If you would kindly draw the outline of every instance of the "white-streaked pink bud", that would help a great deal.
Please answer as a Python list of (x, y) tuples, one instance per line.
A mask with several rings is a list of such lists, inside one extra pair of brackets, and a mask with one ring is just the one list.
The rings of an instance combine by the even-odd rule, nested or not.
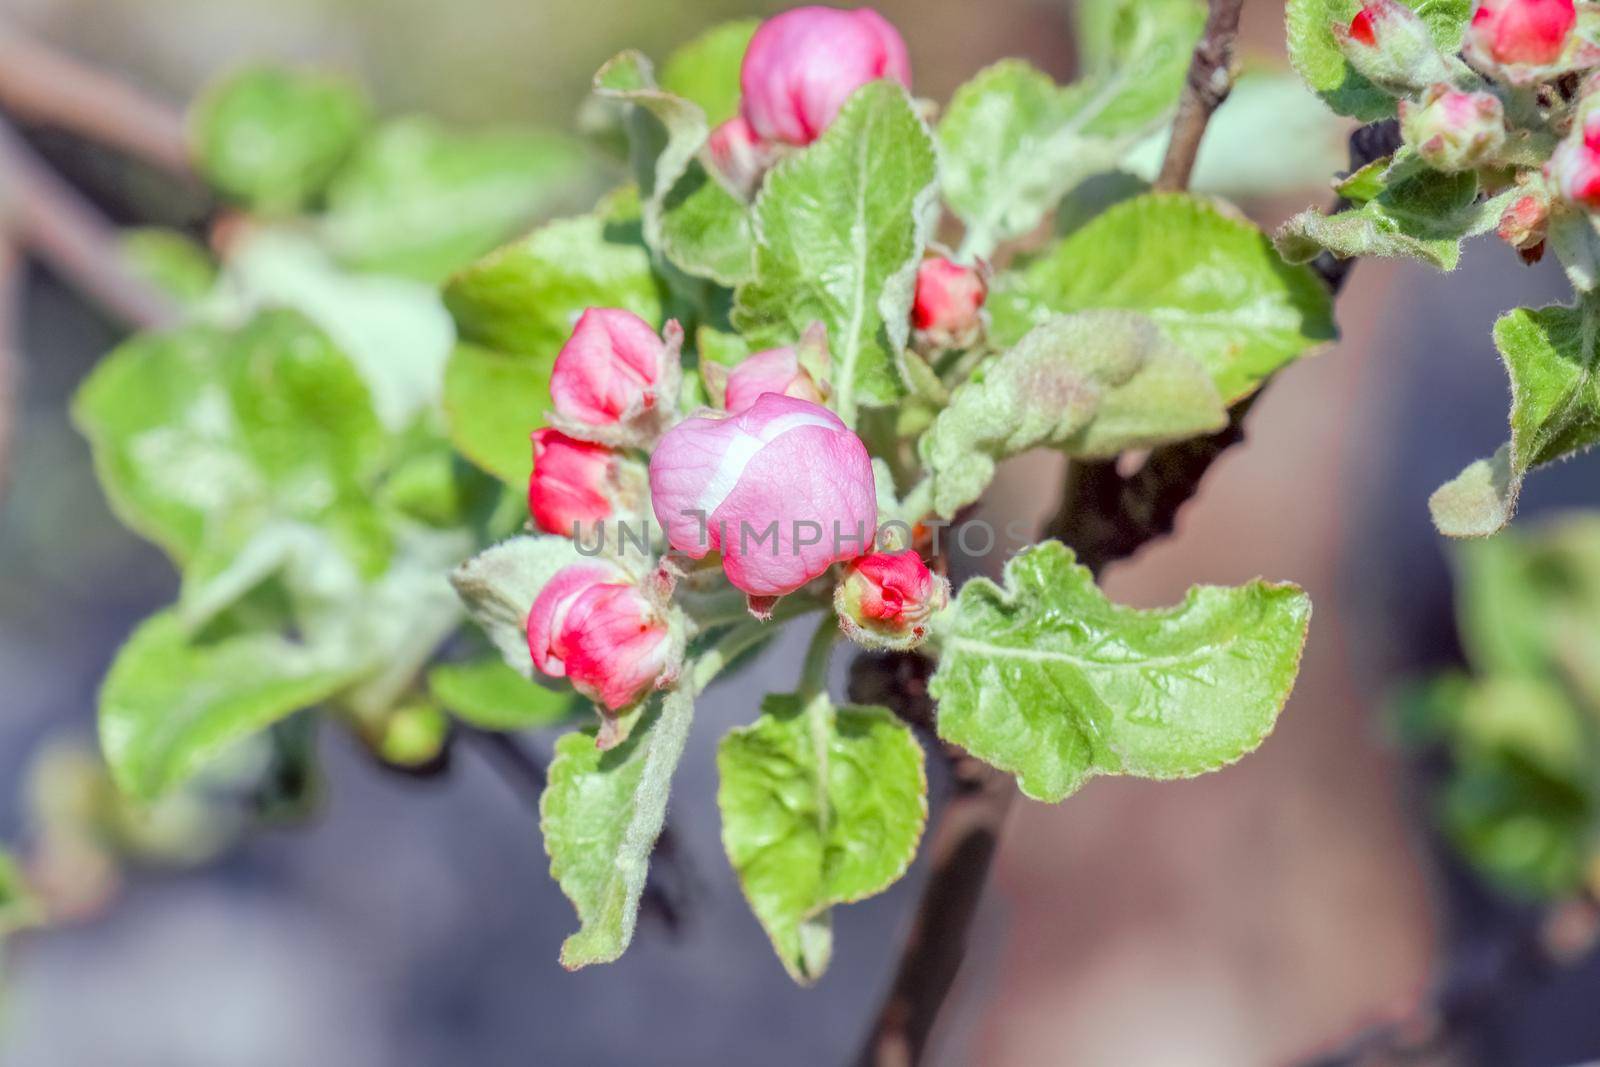
[(859, 555), (871, 549), (876, 530), (877, 506), (874, 474), (865, 445), (833, 412), (812, 402), (767, 392), (743, 413), (688, 418), (663, 435), (650, 460), (652, 507), (672, 547), (696, 560), (719, 550), (726, 575), (734, 586), (755, 597), (782, 596), (824, 573), (833, 563)]

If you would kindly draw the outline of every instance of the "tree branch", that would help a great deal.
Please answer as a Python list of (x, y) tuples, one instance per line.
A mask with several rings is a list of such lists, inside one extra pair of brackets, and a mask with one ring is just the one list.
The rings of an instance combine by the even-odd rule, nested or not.
[(59, 179), (10, 126), (0, 120), (0, 222), (7, 222), (24, 246), (35, 253), (103, 309), (126, 324), (142, 328), (162, 328), (178, 321), (178, 307), (168, 298), (128, 268), (115, 228), (79, 193)]
[[(970, 927), (1006, 817), (1017, 795), (1011, 777), (949, 745), (943, 746), (955, 789), (930, 837), (928, 848), (932, 867), (888, 992), (859, 1055), (858, 1065), (905, 1067), (919, 1062), (964, 957)], [(1044, 532), (1073, 546), (1080, 561), (1096, 573), (1173, 530), (1178, 510), (1194, 495), (1214, 461), (1243, 438), (1243, 421), (1254, 400), (1248, 399), (1233, 409), (1228, 426), (1214, 435), (1157, 449), (1133, 476), (1122, 478), (1114, 463), (1073, 462), (1061, 507)], [(1205, 32), (1197, 46), (1157, 188), (1175, 192), (1186, 188), (1210, 117), (1231, 90), (1233, 45), (1243, 0), (1211, 0)], [(885, 703), (915, 725), (932, 726), (933, 708), (925, 693), (932, 667), (925, 657), (913, 656), (921, 662), (914, 669), (901, 661), (880, 664), (887, 686), (852, 685), (852, 699)], [(1381, 156), (1388, 135), (1359, 130), (1351, 138), (1352, 169)], [(1315, 265), (1336, 295), (1353, 261)]]
[(182, 113), (111, 76), (53, 49), (9, 24), (0, 22), (0, 108), (28, 123), (62, 129), (131, 154), (182, 178), (194, 179)]
[(1186, 81), (1173, 124), (1169, 145), (1154, 187), (1158, 191), (1171, 192), (1182, 191), (1188, 187), (1202, 141), (1212, 114), (1228, 97), (1234, 82), (1234, 48), (1243, 0), (1210, 0), (1204, 31), (1194, 50)]

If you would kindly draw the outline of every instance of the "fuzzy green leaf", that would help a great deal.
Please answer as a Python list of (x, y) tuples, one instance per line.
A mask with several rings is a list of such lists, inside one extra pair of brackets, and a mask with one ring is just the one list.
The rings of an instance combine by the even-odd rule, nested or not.
[(663, 824), (672, 775), (680, 759), (693, 716), (693, 697), (683, 689), (672, 689), (655, 701), (624, 742), (606, 752), (597, 748), (593, 729), (571, 733), (559, 739), (540, 806), (542, 830), (553, 876), (578, 911), (581, 928), (563, 943), (560, 963), (569, 970), (619, 959), (632, 937), (651, 852)]
[(527, 435), (541, 424), (548, 405), (548, 374), (581, 311), (590, 306), (626, 308), (654, 324), (660, 324), (664, 303), (636, 220), (594, 214), (550, 223), (527, 237), (497, 251), (454, 277), (445, 290), (445, 301), (466, 344), (457, 347), (446, 368), (444, 390), (451, 439), (467, 458), (514, 486), (524, 487), (533, 467)]
[(268, 312), (236, 332), (195, 325), (168, 333), (140, 335), (122, 345), (99, 364), (74, 398), (74, 420), (91, 442), (98, 476), (118, 516), (133, 529), (163, 547), (181, 565), (203, 553), (228, 555), (273, 517), (288, 517), (339, 529), (353, 549), (377, 562), (386, 552), (370, 493), (385, 457), (387, 442), (364, 384), (349, 360), (303, 317), (291, 312)]
[(419, 417), (438, 409), (444, 369), (454, 342), (454, 327), (434, 288), (410, 279), (353, 274), (339, 268), (321, 247), (304, 234), (285, 228), (262, 228), (238, 242), (230, 256), (215, 303), (236, 303), (240, 314), (275, 308), (293, 308), (319, 326), (356, 366), (371, 393), (373, 406), (387, 428), (397, 433), (411, 427)]
[(733, 320), (757, 347), (795, 342), (813, 321), (825, 324), (832, 361), (833, 406), (851, 423), (859, 406), (892, 403), (905, 391), (898, 368), (906, 343), (915, 274), (935, 214), (936, 164), (931, 137), (901, 85), (883, 80), (859, 89), (820, 139), (770, 172), (755, 207), (757, 241), (756, 278), (739, 288)]
[(650, 62), (640, 53), (629, 50), (612, 59), (595, 75), (595, 88), (600, 97), (631, 105), (629, 132), (635, 172), (643, 197), (645, 235), (648, 243), (685, 272), (731, 286), (749, 277), (752, 269), (752, 241), (749, 209), (743, 200), (713, 177), (697, 158), (709, 133), (706, 114), (697, 104), (656, 87)]
[(712, 128), (737, 115), (740, 95), (740, 67), (749, 42), (760, 23), (758, 19), (744, 19), (724, 23), (704, 32), (672, 53), (662, 69), (661, 86), (668, 92), (691, 101), (702, 109)]
[(310, 649), (274, 634), (242, 632), (213, 638), (192, 637), (173, 612), (162, 612), (143, 622), (119, 652), (103, 684), (100, 699), (100, 738), (107, 761), (120, 789), (137, 799), (150, 800), (182, 783), (227, 747), (302, 709), (328, 698), (350, 680), (351, 672)]
[(940, 123), (938, 134), (944, 194), (952, 209), (967, 224), (963, 255), (988, 255), (997, 243), (1029, 233), (1066, 193), (1089, 176), (1113, 168), (1138, 141), (1162, 123), (1177, 103), (1193, 45), (1203, 24), (1204, 6), (1190, 0), (1122, 0), (1101, 4), (1104, 38), (1085, 79), (1064, 89), (1022, 60), (1007, 60), (986, 69), (956, 91)]
[[(1361, 0), (1288, 0), (1286, 7), (1287, 36), (1291, 61), (1302, 78), (1335, 112), (1369, 122), (1395, 115), (1396, 99), (1354, 70), (1342, 54), (1330, 29), (1335, 24), (1346, 28), (1361, 6)], [(1452, 56), (1459, 51), (1466, 24), (1474, 5), (1472, 0), (1399, 0), (1419, 13), (1443, 55)]]
[(531, 682), (499, 659), (484, 659), (462, 663), (441, 665), (428, 672), (428, 687), (435, 700), (457, 717), (482, 728), (492, 730), (518, 730), (552, 725), (570, 718), (578, 702), (570, 692), (559, 692)]
[(942, 652), (929, 692), (938, 702), (938, 734), (988, 762), (1017, 775), (1022, 792), (1037, 799), (1060, 801), (1096, 774), (1121, 774), (1157, 779), (1189, 777), (1225, 766), (1257, 747), (1271, 730), (1293, 686), (1310, 616), (1310, 601), (1297, 586), (1256, 581), (1236, 588), (1197, 586), (1178, 607), (1148, 612), (1111, 604), (1065, 546), (1049, 541), (1017, 555), (1006, 565), (1004, 589), (983, 578), (969, 581), (939, 629)]
[(510, 129), (457, 134), (426, 118), (407, 118), (386, 123), (362, 144), (329, 186), (327, 210), (318, 221), (329, 248), (343, 261), (361, 269), (401, 275), (436, 284), (571, 199), (587, 184), (593, 170), (583, 145), (566, 135)]
[(1266, 237), (1250, 223), (1223, 212), (1209, 202), (1184, 195), (1153, 194), (1118, 204), (1058, 243), (1019, 274), (1002, 276), (991, 300), (995, 338), (1002, 344), (1014, 343), (1032, 327), (1058, 314), (1097, 308), (1118, 308), (1140, 312), (1155, 320), (1171, 340), (1203, 364), (1226, 403), (1251, 393), (1271, 373), (1336, 335), (1328, 291), (1307, 268), (1284, 264)]
[(970, 381), (959, 387), (919, 442), (919, 453), (933, 485), (934, 511), (946, 518), (978, 498), (993, 476), (996, 462), (1046, 444), (1079, 458), (1105, 458), (1131, 448), (1144, 448), (1214, 430), (1227, 422), (1226, 410), (1204, 367), (1165, 338), (1150, 317), (1125, 311), (1088, 311), (1054, 318), (1032, 330), (1013, 348), (981, 365)]
[(1551, 306), (1536, 310), (1516, 309), (1498, 319), (1493, 335), (1510, 379), (1512, 397), (1510, 442), (1492, 459), (1471, 464), (1463, 474), (1436, 492), (1430, 503), (1436, 525), (1447, 536), (1487, 536), (1503, 528), (1512, 518), (1524, 477), (1536, 468), (1588, 450), (1600, 441), (1600, 379), (1596, 373), (1600, 358), (1600, 299), (1588, 298), (1575, 307)]
[(761, 717), (751, 725), (734, 729), (723, 739), (717, 754), (723, 844), (748, 900), (788, 972), (798, 983), (811, 984), (826, 969), (832, 949), (830, 907), (875, 896), (903, 875), (914, 856), (927, 815), (923, 752), (909, 729), (881, 707), (834, 707), (824, 694), (805, 704), (799, 696), (773, 695), (763, 701)]
[(1463, 239), (1488, 231), (1497, 224), (1513, 190), (1491, 200), (1479, 201), (1477, 177), (1471, 173), (1447, 174), (1431, 170), (1407, 152), (1378, 175), (1366, 167), (1343, 186), (1342, 192), (1358, 203), (1329, 216), (1310, 208), (1287, 221), (1274, 239), (1284, 258), (1293, 263), (1307, 262), (1326, 250), (1343, 259), (1354, 256), (1416, 259), (1447, 272), (1456, 269)]
[(449, 577), (469, 612), (509, 664), (525, 678), (534, 678), (534, 669), (525, 634), (526, 619), (540, 590), (563, 566), (584, 561), (572, 539), (547, 535), (520, 536), (491, 547), (461, 564)]
[(203, 176), (219, 190), (258, 212), (278, 215), (291, 214), (307, 206), (321, 192), (368, 126), (370, 114), (366, 99), (352, 83), (328, 74), (272, 68), (242, 69), (207, 90), (195, 107), (189, 122), (193, 155)]
[(127, 265), (150, 284), (187, 306), (193, 306), (209, 295), (217, 279), (217, 265), (210, 252), (199, 243), (181, 231), (156, 227), (145, 227), (124, 231), (120, 236), (120, 248)]

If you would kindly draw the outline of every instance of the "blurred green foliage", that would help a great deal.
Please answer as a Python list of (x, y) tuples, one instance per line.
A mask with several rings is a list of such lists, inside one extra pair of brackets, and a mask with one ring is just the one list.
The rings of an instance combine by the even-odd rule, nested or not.
[(1582, 513), (1508, 531), (1490, 539), (1463, 543), (1455, 551), (1459, 629), (1469, 667), (1411, 687), (1401, 696), (1397, 721), (1402, 741), (1413, 746), (1441, 746), (1450, 766), (1434, 798), (1442, 828), (1467, 859), (1496, 884), (1517, 895), (1548, 900), (1596, 889), (1600, 880), (1600, 514)]

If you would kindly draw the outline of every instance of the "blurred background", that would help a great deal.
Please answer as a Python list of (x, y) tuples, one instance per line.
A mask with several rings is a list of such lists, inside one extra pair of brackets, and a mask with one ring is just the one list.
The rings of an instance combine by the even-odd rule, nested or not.
[[(1361, 263), (1338, 303), (1343, 341), (1277, 379), (1249, 418), (1249, 441), (1219, 462), (1173, 537), (1108, 572), (1110, 595), (1138, 606), (1172, 603), (1190, 583), (1289, 578), (1307, 587), (1317, 608), (1300, 683), (1274, 735), (1257, 754), (1220, 774), (1172, 785), (1099, 779), (1061, 808), (1023, 803), (1014, 809), (968, 961), (942, 1022), (933, 1059), (940, 1064), (1237, 1065), (1311, 1062), (1366, 1026), (1407, 1015), (1435, 985), (1493, 969), (1532, 913), (1482, 885), (1432, 829), (1427, 767), (1396, 750), (1388, 710), (1400, 682), (1459, 663), (1446, 550), (1428, 522), (1426, 494), (1505, 438), (1506, 384), (1488, 334), (1500, 310), (1564, 298), (1554, 264), (1528, 268), (1490, 238), (1473, 243), (1454, 277), (1407, 265)], [(649, 919), (622, 962), (569, 975), (555, 961), (572, 913), (550, 878), (530, 803), (477, 760), (423, 782), (382, 773), (342, 735), (323, 737), (327, 788), (310, 822), (257, 832), (211, 856), (192, 812), (171, 812), (148, 849), (165, 861), (113, 870), (88, 847), (62, 861), (88, 884), (80, 919), (9, 941), (0, 1004), (0, 1063), (22, 1067), (217, 1067), (749, 1062), (803, 1065), (849, 1062), (876, 1007), (923, 876), (921, 867), (884, 896), (838, 911), (834, 967), (814, 990), (792, 986), (745, 906), (717, 839), (713, 746), (759, 682), (740, 678), (709, 693), (673, 794), (678, 866), (675, 920)], [(0, 19), (178, 106), (216, 74), (247, 59), (311, 60), (355, 75), (386, 114), (421, 112), (464, 123), (522, 122), (571, 130), (594, 68), (626, 45), (660, 56), (718, 19), (775, 11), (782, 5), (684, 0), (255, 0), (0, 0)], [(23, 286), (17, 410), (0, 519), (0, 840), (29, 841), (92, 745), (96, 685), (135, 621), (171, 599), (177, 582), (166, 560), (111, 518), (65, 409), (72, 390), (120, 333), (51, 272), (32, 269)], [(918, 93), (941, 100), (983, 64), (1017, 54), (1064, 80), (1073, 72), (1067, 0), (901, 0), (877, 5), (909, 39)], [(1600, 1058), (1600, 964), (1536, 980), (1492, 981), (1472, 1006), (1460, 1062), (1556, 1066)], [(1307, 97), (1293, 122), (1209, 150), (1236, 193), (1254, 160), (1270, 158), (1295, 190), (1240, 201), (1264, 227), (1328, 198), (1324, 178), (1342, 163), (1345, 129)], [(119, 223), (188, 224), (199, 209), (190, 189), (59, 131), (23, 126), (28, 141)], [(1597, 463), (1589, 457), (1531, 479), (1520, 519), (1593, 500)], [(1060, 478), (1050, 459), (1026, 458), (1005, 471), (995, 508), (1043, 518), (1038, 484)], [(1282, 6), (1247, 2), (1243, 43), (1252, 67), (1282, 67)], [(787, 635), (749, 669), (776, 674), (799, 655), (801, 635)]]

